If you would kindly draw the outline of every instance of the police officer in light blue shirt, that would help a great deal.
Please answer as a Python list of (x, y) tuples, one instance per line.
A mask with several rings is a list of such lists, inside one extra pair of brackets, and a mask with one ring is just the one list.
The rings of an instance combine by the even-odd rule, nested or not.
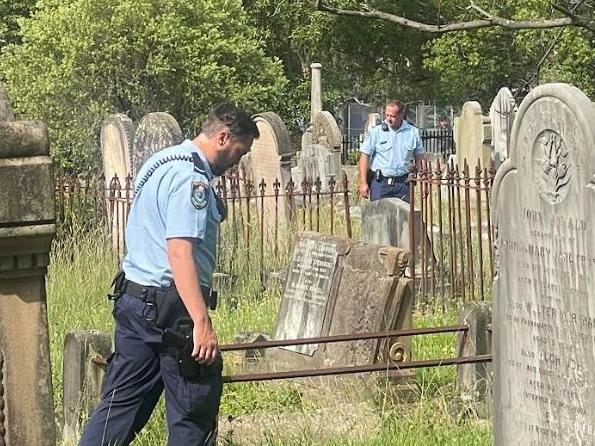
[(101, 401), (94, 411), (79, 443), (83, 446), (128, 445), (147, 422), (160, 396), (164, 390), (168, 427), (168, 445), (214, 445), (214, 435), (222, 387), (222, 364), (216, 336), (212, 328), (207, 308), (212, 301), (211, 283), (214, 269), (218, 226), (225, 213), (222, 203), (210, 185), (213, 176), (221, 175), (247, 152), (260, 133), (249, 115), (234, 105), (226, 103), (216, 107), (209, 116), (196, 139), (163, 150), (152, 156), (141, 169), (135, 182), (135, 193), (126, 228), (127, 253), (122, 264), (122, 271), (114, 280), (115, 352), (109, 364)]
[(381, 125), (374, 127), (360, 148), (359, 173), (359, 192), (362, 197), (369, 197), (371, 201), (389, 197), (396, 197), (409, 202), (409, 191), (408, 176), (412, 163), (419, 164), (425, 155), (418, 129), (403, 119), (404, 111), (400, 101), (395, 100), (387, 103), (385, 110), (385, 120)]

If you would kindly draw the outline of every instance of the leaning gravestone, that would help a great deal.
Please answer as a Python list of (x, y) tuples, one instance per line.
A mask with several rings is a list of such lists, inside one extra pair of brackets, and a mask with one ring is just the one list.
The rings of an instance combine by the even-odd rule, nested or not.
[[(406, 251), (393, 247), (373, 245), (349, 239), (312, 233), (299, 233), (296, 238), (291, 264), (288, 269), (286, 284), (279, 312), (275, 335), (275, 339), (290, 339), (365, 332), (379, 332), (410, 327), (411, 320), (411, 281), (402, 275), (410, 257)], [(264, 355), (274, 359), (269, 363), (277, 366), (284, 365), (295, 368), (370, 364), (390, 358), (393, 362), (400, 362), (410, 357), (410, 343), (408, 339), (392, 339), (388, 342), (378, 339), (332, 344), (309, 345), (281, 348)]]
[(132, 152), (132, 172), (134, 176), (140, 169), (146, 160), (155, 153), (170, 146), (180, 144), (183, 140), (183, 135), (179, 125), (175, 119), (167, 113), (161, 112), (154, 112), (144, 116), (139, 123), (134, 136)]
[(515, 100), (509, 88), (503, 87), (499, 91), (490, 107), (489, 115), (492, 129), (491, 132), (492, 138), (491, 142), (492, 148), (492, 159), (494, 162), (494, 167), (497, 169), (508, 156), (510, 141), (510, 137), (513, 124), (517, 109)]
[(493, 188), (494, 222), (497, 233), (497, 272), (494, 284), (494, 335), (495, 409), (494, 430), (496, 446), (531, 445), (595, 445), (595, 250), (595, 105), (578, 89), (566, 84), (546, 84), (533, 89), (521, 104), (513, 126), (510, 155), (498, 171)]
[(13, 115), (3, 90), (0, 85), (0, 149), (0, 253), (0, 300), (2, 307), (0, 314), (0, 445), (20, 446), (37, 445), (54, 446), (56, 442), (52, 388), (45, 288), (45, 276), (49, 260), (49, 248), (55, 233), (54, 217), (53, 172), (49, 151), (49, 138), (47, 128), (42, 122), (12, 121)]
[(457, 164), (462, 169), (466, 160), (469, 167), (470, 174), (474, 177), (476, 166), (485, 167), (489, 166), (491, 158), (491, 129), (489, 117), (483, 115), (480, 103), (473, 101), (464, 103), (462, 110), (461, 115), (456, 122), (456, 127), (455, 136)]
[[(288, 130), (280, 117), (272, 112), (265, 112), (254, 116), (253, 118), (259, 130), (260, 137), (254, 140), (250, 153), (250, 166), (255, 185), (255, 193), (260, 195), (262, 193), (259, 187), (263, 179), (266, 185), (265, 194), (269, 196), (264, 199), (264, 208), (263, 213), (264, 223), (268, 231), (275, 227), (275, 221), (285, 222), (294, 215), (292, 204), (285, 196), (285, 189), (291, 178), (291, 159), (294, 155)], [(277, 180), (280, 185), (278, 198), (274, 197), (274, 184)]]

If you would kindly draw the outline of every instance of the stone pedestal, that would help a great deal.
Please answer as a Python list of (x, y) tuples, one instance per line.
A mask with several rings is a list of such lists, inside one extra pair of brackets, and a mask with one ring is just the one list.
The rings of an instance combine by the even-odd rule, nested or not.
[[(44, 446), (55, 445), (55, 431), (45, 290), (45, 274), (48, 263), (50, 245), (55, 233), (52, 165), (49, 156), (49, 139), (46, 126), (38, 122), (23, 122), (5, 121), (0, 123), (0, 220), (0, 300), (2, 307), (0, 314), (0, 355), (2, 366), (0, 370), (0, 445), (17, 446), (39, 445)], [(0, 114), (4, 119), (11, 119), (10, 107), (0, 94), (0, 110), (6, 111)]]

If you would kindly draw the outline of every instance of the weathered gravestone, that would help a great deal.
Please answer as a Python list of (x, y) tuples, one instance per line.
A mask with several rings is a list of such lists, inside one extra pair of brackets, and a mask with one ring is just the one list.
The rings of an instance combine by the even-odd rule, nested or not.
[(533, 89), (521, 104), (513, 126), (510, 155), (497, 172), (493, 190), (493, 217), (496, 230), (497, 272), (494, 284), (494, 341), (495, 407), (494, 430), (496, 446), (533, 445), (595, 445), (595, 229), (595, 105), (578, 89), (566, 84), (546, 84)]
[(50, 245), (55, 233), (52, 162), (49, 156), (49, 138), (47, 128), (42, 122), (11, 121), (13, 115), (5, 95), (0, 86), (0, 115), (4, 120), (0, 122), (0, 359), (0, 445), (18, 446), (41, 445), (56, 445), (45, 289), (45, 276), (48, 263)]
[[(129, 176), (133, 176), (132, 165), (132, 151), (134, 128), (132, 120), (123, 114), (114, 114), (108, 116), (103, 122), (100, 134), (100, 138), (103, 167), (107, 193), (112, 199), (107, 207), (108, 217), (111, 224), (110, 229), (112, 236), (112, 245), (119, 255), (124, 255), (124, 240), (125, 216), (127, 203), (114, 199), (127, 196), (124, 188), (128, 185), (131, 189), (131, 184), (127, 183)], [(131, 195), (131, 191), (127, 192)]]
[(340, 130), (332, 114), (327, 111), (321, 111), (315, 117), (312, 125), (306, 132), (302, 140), (302, 148), (297, 154), (297, 168), (292, 171), (293, 180), (299, 188), (304, 181), (314, 184), (319, 179), (321, 183), (321, 190), (325, 192), (329, 190), (329, 183), (332, 177), (338, 184), (341, 179), (341, 150), (342, 138)]
[(508, 88), (505, 87), (500, 89), (490, 107), (489, 114), (492, 129), (491, 132), (492, 159), (496, 169), (501, 165), (504, 160), (508, 158), (511, 131), (517, 109), (515, 100), (511, 92)]
[[(413, 212), (414, 227), (410, 228), (411, 212), (409, 204), (397, 198), (386, 198), (379, 200), (367, 202), (361, 209), (361, 240), (368, 243), (393, 246), (413, 252), (415, 261), (417, 266), (422, 265), (422, 258), (424, 258), (427, 266), (433, 265), (434, 256), (430, 242), (423, 224), (421, 211), (417, 210)], [(411, 229), (413, 229), (414, 246), (412, 251), (411, 236)]]
[[(264, 199), (264, 223), (268, 231), (275, 227), (276, 221), (283, 222), (291, 218), (294, 213), (292, 202), (285, 197), (285, 189), (291, 178), (291, 159), (294, 155), (288, 130), (280, 117), (272, 112), (265, 112), (254, 116), (253, 118), (260, 132), (260, 137), (254, 140), (250, 153), (250, 168), (255, 188), (254, 195), (263, 193), (259, 187), (263, 179), (266, 185), (265, 193), (268, 197)], [(274, 183), (279, 182), (279, 197), (274, 196)]]
[(491, 159), (491, 127), (489, 117), (483, 115), (480, 103), (473, 101), (464, 103), (460, 117), (456, 121), (456, 127), (455, 136), (457, 164), (462, 168), (466, 159), (470, 174), (474, 175), (476, 167), (479, 163), (480, 167), (488, 167)]
[[(365, 332), (379, 332), (409, 327), (411, 322), (411, 297), (410, 280), (402, 276), (409, 257), (406, 251), (392, 247), (373, 245), (349, 239), (312, 233), (299, 233), (296, 238), (291, 264), (289, 266), (275, 333), (275, 339), (290, 339)], [(375, 339), (333, 344), (303, 345), (278, 349), (266, 353), (275, 367), (308, 368), (370, 364), (390, 358), (394, 362), (400, 362), (410, 357), (410, 340), (393, 338), (389, 341)]]
[(144, 116), (139, 123), (134, 136), (132, 154), (132, 158), (133, 176), (137, 173), (146, 160), (155, 153), (163, 149), (173, 145), (180, 144), (183, 140), (183, 135), (179, 125), (175, 119), (167, 113), (161, 112), (154, 112)]
[(131, 119), (123, 114), (114, 114), (108, 116), (104, 121), (101, 128), (100, 137), (101, 149), (105, 181), (108, 189), (112, 180), (116, 175), (123, 186), (127, 175), (132, 175), (132, 150), (134, 130), (134, 125)]

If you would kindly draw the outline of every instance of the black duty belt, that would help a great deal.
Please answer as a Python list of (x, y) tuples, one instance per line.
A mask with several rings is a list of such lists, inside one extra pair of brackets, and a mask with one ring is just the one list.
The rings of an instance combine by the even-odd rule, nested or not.
[[(169, 293), (177, 293), (175, 286), (165, 287), (159, 287), (142, 285), (127, 279), (126, 279), (121, 272), (122, 276), (118, 276), (114, 279), (115, 291), (117, 293), (124, 293), (148, 303), (158, 304), (160, 299), (162, 299)], [(215, 310), (217, 305), (217, 292), (206, 286), (201, 285), (201, 291), (206, 304), (210, 309)]]
[(404, 183), (408, 182), (409, 177), (408, 173), (400, 176), (388, 176), (383, 174), (381, 170), (376, 170), (373, 174), (373, 178), (378, 182), (384, 182), (390, 185), (397, 183)]

